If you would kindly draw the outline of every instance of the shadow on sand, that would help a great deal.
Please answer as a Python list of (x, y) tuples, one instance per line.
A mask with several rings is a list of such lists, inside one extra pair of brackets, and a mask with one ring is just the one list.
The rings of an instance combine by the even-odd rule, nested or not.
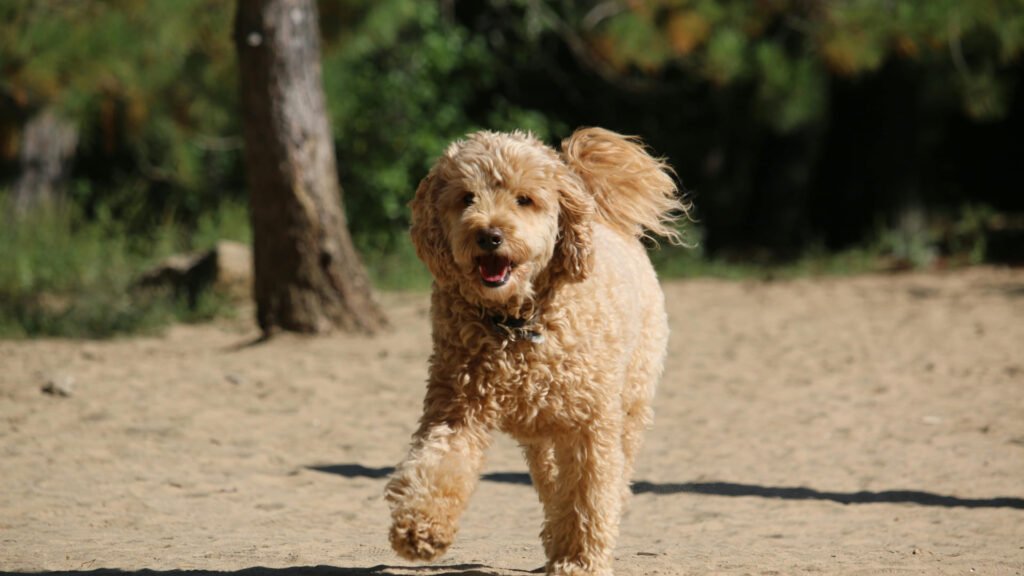
[(504, 568), (499, 570), (482, 564), (454, 564), (456, 565), (398, 566), (379, 565), (366, 568), (353, 568), (326, 566), (309, 566), (282, 568), (255, 567), (231, 571), (199, 570), (152, 570), (148, 569), (136, 570), (102, 569), (70, 571), (36, 572), (0, 572), (0, 576), (199, 576), (414, 576), (424, 574), (432, 576), (499, 576), (511, 574), (527, 574), (542, 573), (543, 569), (528, 571)]
[[(730, 497), (756, 497), (787, 500), (808, 500), (829, 501), (844, 504), (874, 504), (885, 503), (914, 504), (924, 506), (979, 508), (1007, 508), (1024, 510), (1024, 499), (1012, 497), (976, 498), (963, 498), (920, 491), (906, 490), (843, 492), (831, 492), (802, 487), (775, 487), (722, 482), (676, 483), (657, 483), (645, 481), (635, 481), (632, 487), (633, 494), (653, 494), (658, 495), (691, 494)], [(358, 477), (384, 479), (394, 471), (393, 467), (370, 468), (357, 464), (340, 464), (338, 465), (312, 466), (308, 469), (353, 478)], [(483, 475), (482, 479), (486, 481), (529, 486), (531, 482), (529, 474), (520, 472), (494, 472)]]

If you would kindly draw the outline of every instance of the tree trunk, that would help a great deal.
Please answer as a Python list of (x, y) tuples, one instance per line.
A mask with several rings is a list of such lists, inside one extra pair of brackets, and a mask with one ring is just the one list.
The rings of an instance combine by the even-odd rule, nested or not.
[(78, 142), (78, 131), (75, 125), (62, 118), (50, 108), (44, 108), (29, 119), (24, 128), (20, 153), (20, 174), (12, 190), (13, 211), (16, 216), (21, 216), (39, 207), (57, 203), (63, 196), (63, 188), (67, 180)]
[(246, 164), (254, 242), (254, 290), (258, 323), (266, 336), (279, 329), (317, 334), (335, 329), (373, 333), (386, 326), (386, 320), (372, 296), (367, 274), (351, 241), (341, 201), (333, 143), (326, 114), (320, 63), (318, 19), (314, 0), (238, 0), (235, 27), (235, 41), (239, 56)]

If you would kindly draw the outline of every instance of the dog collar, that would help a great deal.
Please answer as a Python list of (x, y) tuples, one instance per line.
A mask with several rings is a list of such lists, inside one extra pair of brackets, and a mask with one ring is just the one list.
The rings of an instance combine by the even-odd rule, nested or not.
[(498, 335), (511, 341), (515, 341), (521, 339), (537, 344), (543, 343), (545, 339), (544, 335), (540, 330), (540, 326), (534, 322), (537, 315), (536, 313), (529, 318), (510, 317), (502, 314), (491, 315), (487, 316), (489, 322)]

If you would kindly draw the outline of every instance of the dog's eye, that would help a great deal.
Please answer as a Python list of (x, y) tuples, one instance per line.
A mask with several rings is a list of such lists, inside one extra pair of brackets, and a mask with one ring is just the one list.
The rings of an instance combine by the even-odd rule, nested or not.
[(528, 206), (533, 205), (533, 199), (527, 196), (518, 196), (516, 202), (517, 200), (517, 205), (522, 206)]
[(469, 206), (473, 205), (476, 196), (472, 193), (467, 193), (461, 198), (465, 206)]

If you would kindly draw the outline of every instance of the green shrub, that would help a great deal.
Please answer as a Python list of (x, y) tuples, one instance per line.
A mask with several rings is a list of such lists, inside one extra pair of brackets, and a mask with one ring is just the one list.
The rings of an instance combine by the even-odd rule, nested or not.
[[(167, 292), (134, 289), (133, 285), (141, 273), (172, 253), (208, 247), (219, 238), (246, 240), (248, 228), (239, 221), (242, 210), (237, 204), (228, 204), (201, 220), (198, 233), (173, 223), (157, 226), (146, 236), (127, 234), (123, 225), (109, 216), (109, 211), (100, 209), (93, 218), (85, 218), (76, 206), (67, 204), (43, 209), (17, 220), (11, 219), (0, 228), (0, 298), (0, 337), (51, 336), (78, 337), (108, 337), (120, 334), (154, 331), (173, 321), (200, 321), (232, 312), (225, 300), (216, 294), (205, 295), (193, 306)], [(7, 203), (0, 195), (0, 206)]]

